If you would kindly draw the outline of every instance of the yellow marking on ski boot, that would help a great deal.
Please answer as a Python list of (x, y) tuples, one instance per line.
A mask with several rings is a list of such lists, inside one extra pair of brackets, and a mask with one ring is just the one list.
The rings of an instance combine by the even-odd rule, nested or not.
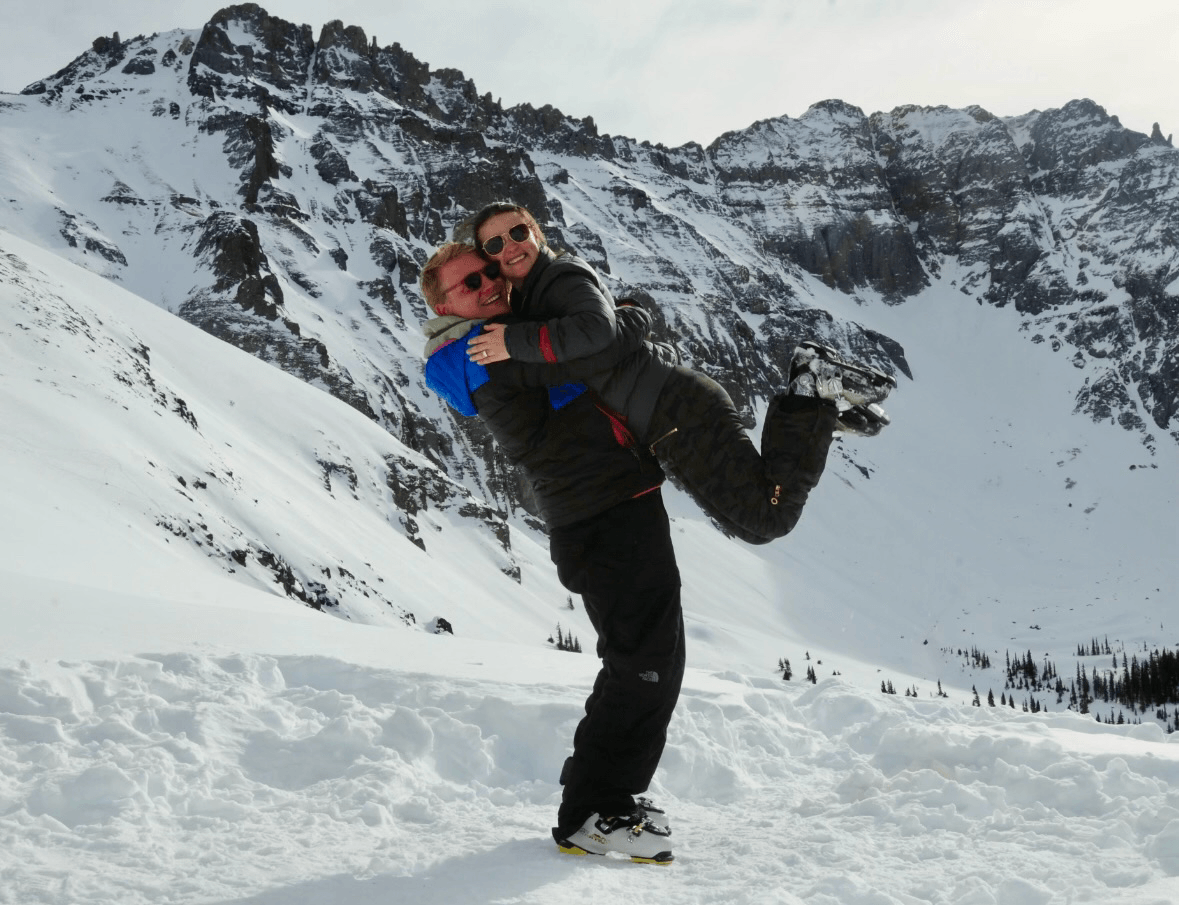
[(558, 843), (557, 846), (560, 853), (569, 855), (582, 856), (588, 855), (591, 853), (571, 843), (566, 845)]

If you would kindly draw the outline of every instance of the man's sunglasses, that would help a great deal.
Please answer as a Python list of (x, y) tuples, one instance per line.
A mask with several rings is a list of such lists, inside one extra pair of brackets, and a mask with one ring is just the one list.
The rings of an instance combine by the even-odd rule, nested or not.
[[(506, 245), (502, 233), (482, 241), (482, 248), (488, 255), (495, 256), (500, 254)], [(527, 224), (521, 223), (508, 230), (505, 234), (513, 241), (519, 243), (525, 241), (531, 232)]]
[[(493, 262), (480, 269), (470, 273), (459, 282), (472, 292), (477, 291), (482, 287), (484, 276), (491, 282), (500, 277), (500, 266), (498, 262)], [(455, 288), (458, 284), (450, 288)]]

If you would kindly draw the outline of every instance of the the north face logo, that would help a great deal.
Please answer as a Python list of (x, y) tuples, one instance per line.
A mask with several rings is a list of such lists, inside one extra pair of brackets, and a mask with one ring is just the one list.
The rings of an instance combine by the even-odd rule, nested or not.
[(639, 674), (639, 678), (644, 681), (655, 683), (659, 683), (659, 676), (657, 672), (652, 670), (648, 670)]

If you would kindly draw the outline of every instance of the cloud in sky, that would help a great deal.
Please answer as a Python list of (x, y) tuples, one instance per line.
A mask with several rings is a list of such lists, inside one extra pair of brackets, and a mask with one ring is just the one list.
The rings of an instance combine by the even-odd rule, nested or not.
[[(977, 104), (1001, 116), (1060, 106), (1077, 97), (1090, 97), (1129, 127), (1146, 133), (1157, 120), (1165, 133), (1179, 130), (1179, 104), (1172, 89), (1179, 42), (1179, 23), (1170, 0), (1141, 0), (1116, 6), (1107, 0), (609, 0), (594, 3), (542, 4), (463, 0), (442, 5), (399, 0), (341, 0), (327, 7), (317, 0), (273, 0), (260, 4), (272, 14), (319, 29), (329, 17), (360, 26), (383, 45), (396, 42), (433, 67), (455, 67), (505, 104), (550, 104), (575, 117), (592, 116), (602, 131), (676, 145), (692, 140), (706, 144), (725, 131), (781, 115), (798, 116), (816, 101), (838, 97), (870, 113), (906, 104), (964, 106)], [(215, 2), (134, 0), (97, 4), (75, 0), (39, 0), (0, 34), (0, 89), (14, 91), (59, 69), (88, 47), (95, 37), (118, 31), (123, 36), (201, 26), (222, 5)]]

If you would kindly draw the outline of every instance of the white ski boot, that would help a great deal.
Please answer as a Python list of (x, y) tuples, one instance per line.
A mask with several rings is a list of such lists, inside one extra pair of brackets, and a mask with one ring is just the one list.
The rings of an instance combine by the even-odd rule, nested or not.
[(576, 855), (598, 855), (619, 854), (629, 857), (634, 863), (669, 864), (674, 860), (670, 844), (670, 828), (656, 826), (639, 806), (632, 814), (620, 817), (601, 817), (596, 813), (590, 816), (582, 826), (567, 838), (557, 843), (560, 853)]
[(838, 412), (837, 431), (862, 436), (876, 436), (891, 419), (879, 405), (897, 384), (895, 378), (871, 366), (845, 359), (833, 348), (813, 341), (805, 341), (795, 349), (791, 365), (789, 392), (796, 395), (813, 396), (835, 402)]

